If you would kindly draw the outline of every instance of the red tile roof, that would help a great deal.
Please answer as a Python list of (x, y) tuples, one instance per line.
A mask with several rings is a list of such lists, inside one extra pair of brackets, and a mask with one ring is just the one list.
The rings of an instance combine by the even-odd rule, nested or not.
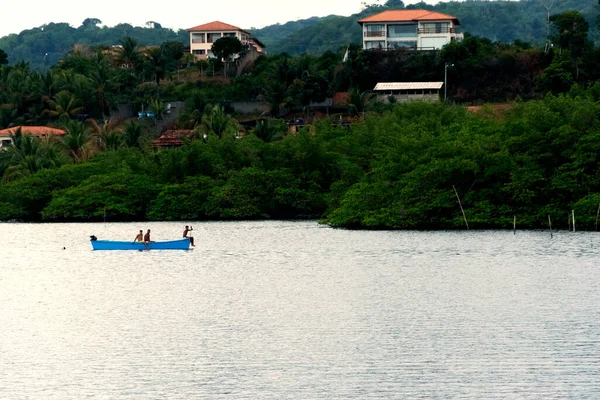
[(167, 130), (158, 138), (152, 141), (152, 145), (155, 147), (163, 147), (182, 146), (184, 143), (184, 138), (190, 138), (194, 134), (194, 130)]
[(357, 21), (360, 24), (368, 22), (368, 23), (379, 22), (398, 22), (421, 21), (453, 20), (456, 25), (459, 25), (459, 21), (456, 17), (428, 10), (388, 10), (362, 19)]
[(248, 33), (247, 31), (238, 27), (218, 21), (214, 21), (209, 23), (203, 24), (186, 30), (190, 31), (243, 31)]
[(24, 135), (28, 134), (36, 136), (53, 135), (65, 135), (66, 133), (64, 130), (51, 127), (43, 126), (16, 126), (0, 130), (0, 136), (5, 136), (14, 135), (17, 130), (21, 127), (21, 133)]

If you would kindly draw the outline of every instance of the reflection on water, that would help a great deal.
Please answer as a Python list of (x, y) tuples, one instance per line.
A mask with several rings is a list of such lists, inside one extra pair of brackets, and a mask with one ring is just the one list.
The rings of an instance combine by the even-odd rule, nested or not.
[(0, 376), (0, 399), (68, 399), (94, 398), (175, 399), (213, 398), (282, 399), (499, 398), (596, 398), (600, 392), (600, 267), (600, 234), (559, 232), (551, 240), (547, 232), (486, 231), (482, 232), (365, 232), (330, 229), (312, 222), (196, 223), (194, 251), (93, 252), (87, 238), (93, 233), (100, 239), (132, 240), (138, 230), (151, 228), (155, 241), (180, 238), (185, 223), (89, 224), (0, 224), (0, 312), (2, 372)]

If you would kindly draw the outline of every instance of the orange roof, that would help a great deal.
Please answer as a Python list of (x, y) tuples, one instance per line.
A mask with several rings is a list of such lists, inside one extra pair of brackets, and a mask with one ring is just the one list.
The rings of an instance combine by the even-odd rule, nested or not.
[(190, 138), (194, 134), (194, 130), (166, 130), (158, 139), (154, 139), (152, 143), (153, 147), (161, 147), (180, 146), (184, 144), (184, 138)]
[(460, 25), (457, 18), (452, 16), (428, 10), (388, 10), (362, 19), (357, 21), (359, 24), (377, 22), (398, 22), (421, 21), (453, 20), (456, 25)]
[(17, 130), (21, 127), (21, 133), (25, 135), (27, 134), (36, 136), (53, 135), (65, 135), (66, 133), (64, 130), (51, 127), (43, 126), (16, 126), (0, 130), (0, 136), (5, 136), (14, 135)]
[(247, 32), (247, 31), (238, 27), (218, 21), (215, 21), (208, 23), (191, 28), (187, 29), (189, 31), (242, 31)]

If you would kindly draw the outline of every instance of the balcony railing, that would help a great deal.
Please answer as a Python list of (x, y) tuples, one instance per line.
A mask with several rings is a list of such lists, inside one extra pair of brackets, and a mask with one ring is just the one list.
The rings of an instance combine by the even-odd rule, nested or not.
[(439, 28), (419, 28), (418, 31), (419, 34), (430, 34), (449, 33), (455, 33), (456, 29), (455, 28), (441, 27)]
[(385, 37), (385, 31), (366, 31), (364, 36), (367, 37)]
[(198, 39), (192, 39), (192, 43), (204, 43), (206, 42), (205, 39), (200, 39), (196, 38)]

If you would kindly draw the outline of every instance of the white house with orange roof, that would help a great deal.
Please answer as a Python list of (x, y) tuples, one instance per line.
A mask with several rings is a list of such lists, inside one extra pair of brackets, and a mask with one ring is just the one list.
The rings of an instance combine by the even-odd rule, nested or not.
[(209, 57), (213, 57), (211, 50), (213, 43), (219, 39), (225, 37), (236, 37), (244, 45), (254, 45), (248, 31), (235, 26), (218, 21), (215, 21), (187, 29), (190, 34), (190, 52), (200, 59), (204, 59)]
[(363, 49), (388, 49), (407, 48), (421, 50), (434, 50), (439, 49), (454, 40), (462, 40), (465, 35), (456, 32), (456, 28), (460, 23), (456, 17), (428, 10), (388, 10), (362, 19), (357, 22), (362, 26), (363, 38)]

